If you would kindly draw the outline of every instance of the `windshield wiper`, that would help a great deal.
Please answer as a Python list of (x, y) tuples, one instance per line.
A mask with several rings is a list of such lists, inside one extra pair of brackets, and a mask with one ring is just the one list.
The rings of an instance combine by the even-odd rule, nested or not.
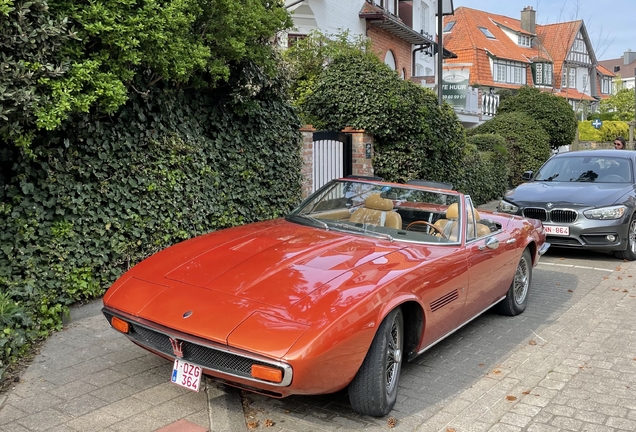
[(292, 218), (300, 218), (305, 219), (313, 223), (314, 225), (318, 225), (324, 228), (324, 229), (328, 231), (329, 229), (329, 225), (323, 221), (311, 216), (303, 214), (296, 214), (289, 217)]
[(363, 227), (361, 227), (344, 223), (339, 223), (337, 222), (330, 225), (341, 228), (345, 230), (349, 230), (354, 231), (361, 233), (370, 235), (381, 238), (386, 239), (392, 242), (394, 240), (392, 236), (388, 234), (369, 230)]

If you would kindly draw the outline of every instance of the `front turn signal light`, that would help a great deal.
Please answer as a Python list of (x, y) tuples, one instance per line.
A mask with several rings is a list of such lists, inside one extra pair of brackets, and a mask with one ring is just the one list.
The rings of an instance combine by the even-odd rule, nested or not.
[(111, 320), (111, 323), (112, 327), (121, 332), (126, 334), (128, 333), (130, 328), (130, 324), (127, 322), (117, 317), (113, 316)]
[(251, 371), (252, 377), (262, 380), (278, 383), (282, 382), (283, 375), (282, 370), (272, 367), (256, 364), (252, 364)]

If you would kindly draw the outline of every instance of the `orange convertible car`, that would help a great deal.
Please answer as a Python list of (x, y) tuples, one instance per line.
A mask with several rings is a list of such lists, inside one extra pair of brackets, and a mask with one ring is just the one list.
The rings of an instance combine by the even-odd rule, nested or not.
[(276, 397), (331, 393), (347, 387), (353, 409), (366, 415), (383, 416), (395, 405), (401, 364), (417, 356), (494, 305), (503, 314), (514, 316), (524, 311), (528, 298), (533, 267), (548, 247), (541, 222), (501, 213), (477, 212), (469, 196), (441, 188), (367, 180), (342, 179), (331, 182), (313, 194), (285, 218), (217, 231), (172, 246), (143, 261), (120, 278), (105, 294), (103, 312), (110, 324), (133, 342), (158, 355), (174, 361), (173, 374), (165, 379), (197, 391), (202, 373), (241, 388)]

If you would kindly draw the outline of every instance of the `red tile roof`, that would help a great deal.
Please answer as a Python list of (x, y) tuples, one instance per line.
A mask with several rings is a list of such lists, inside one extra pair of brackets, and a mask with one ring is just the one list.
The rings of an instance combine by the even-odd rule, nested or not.
[[(455, 24), (450, 32), (444, 34), (444, 47), (458, 55), (457, 59), (447, 60), (446, 64), (451, 67), (453, 63), (471, 63), (470, 84), (513, 89), (521, 87), (521, 85), (494, 82), (490, 58), (496, 58), (524, 63), (528, 66), (538, 60), (553, 62), (553, 87), (544, 90), (569, 99), (594, 101), (596, 99), (575, 89), (564, 89), (560, 90), (563, 64), (578, 33), (585, 26), (581, 20), (545, 25), (536, 25), (536, 35), (539, 43), (534, 42), (532, 47), (518, 46), (516, 38), (516, 34), (533, 35), (529, 32), (522, 29), (520, 20), (465, 7), (458, 7), (453, 16), (444, 16), (445, 24), (455, 20)], [(527, 85), (533, 85), (531, 68), (527, 67)], [(609, 70), (599, 66), (598, 70), (601, 75), (614, 76)], [(486, 28), (495, 38), (488, 38), (478, 27)]]
[(563, 62), (565, 59), (582, 24), (581, 20), (537, 26), (537, 35), (544, 47), (549, 52), (554, 63), (554, 81), (553, 85), (556, 87), (561, 87)]
[(608, 69), (602, 65), (600, 63), (597, 67), (597, 71), (601, 74), (606, 76), (615, 77), (616, 75)]

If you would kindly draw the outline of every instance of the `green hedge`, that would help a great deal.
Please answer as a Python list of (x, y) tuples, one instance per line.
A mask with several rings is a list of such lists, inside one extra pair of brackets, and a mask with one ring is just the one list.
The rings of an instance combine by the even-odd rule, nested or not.
[(627, 139), (629, 132), (629, 125), (623, 121), (603, 121), (603, 124), (600, 129), (596, 129), (592, 126), (591, 121), (581, 121), (578, 123), (579, 137), (579, 141), (609, 142), (614, 140), (617, 136), (621, 136)]
[(348, 126), (365, 130), (374, 136), (374, 151), (373, 166), (376, 174), (390, 181), (401, 182), (416, 178), (441, 181), (454, 181), (460, 173), (465, 139), (464, 130), (453, 109), (448, 104), (438, 107), (436, 95), (429, 90), (399, 78), (396, 72), (391, 70), (371, 54), (350, 53), (346, 55), (336, 56), (326, 69), (317, 79), (313, 91), (307, 95), (301, 107), (316, 127), (338, 130)]
[(470, 195), (474, 202), (478, 205), (500, 198), (504, 195), (508, 183), (507, 179), (508, 153), (505, 140), (497, 135), (483, 134), (468, 137), (464, 157), (462, 161), (462, 176), (457, 180), (456, 188), (461, 191)]
[(508, 179), (509, 184), (513, 186), (521, 183), (521, 175), (528, 170), (536, 171), (550, 156), (549, 136), (535, 120), (526, 114), (519, 112), (499, 114), (492, 119), (473, 129), (468, 130), (471, 136), (482, 134), (495, 134), (501, 136), (505, 141), (509, 156)]
[(111, 119), (86, 114), (64, 123), (59, 131), (37, 135), (31, 147), (35, 158), (26, 157), (19, 149), (5, 150), (0, 157), (11, 172), (0, 185), (0, 320), (5, 329), (0, 339), (0, 373), (34, 339), (60, 328), (62, 313), (74, 302), (98, 296), (123, 272), (152, 253), (195, 235), (239, 224), (282, 216), (301, 199), (300, 121), (287, 100), (286, 84), (281, 78), (270, 82), (246, 65), (243, 76), (252, 86), (242, 81), (220, 91), (162, 90), (154, 87), (147, 93), (139, 83), (140, 94), (133, 94), (128, 103)]

